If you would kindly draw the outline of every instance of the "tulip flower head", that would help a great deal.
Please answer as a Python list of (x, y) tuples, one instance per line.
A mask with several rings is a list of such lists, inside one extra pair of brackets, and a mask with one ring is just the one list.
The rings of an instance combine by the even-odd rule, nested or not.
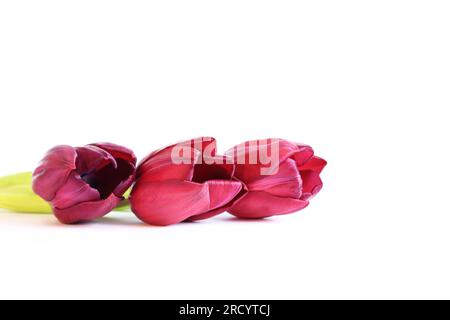
[[(229, 150), (225, 154), (233, 158), (236, 165), (235, 177), (245, 184), (247, 191), (241, 198), (235, 201), (233, 205), (228, 211), (235, 216), (242, 218), (261, 218), (290, 213), (304, 209), (312, 198), (322, 189), (320, 174), (326, 165), (326, 161), (314, 155), (313, 149), (309, 146), (278, 139), (268, 139), (264, 140), (248, 141)], [(268, 167), (266, 162), (258, 160), (266, 157), (261, 157), (270, 153), (272, 157), (276, 156), (277, 162)]]
[(136, 184), (133, 188), (130, 198), (131, 207), (134, 213), (143, 221), (150, 224), (164, 226), (188, 220), (192, 221), (204, 219), (211, 217), (226, 211), (241, 191), (243, 187), (242, 183), (234, 179), (235, 166), (226, 157), (216, 155), (216, 141), (212, 138), (199, 138), (175, 144), (154, 152), (141, 162), (137, 170)]
[(96, 219), (103, 216), (113, 210), (123, 198), (123, 194), (129, 189), (134, 180), (136, 168), (136, 157), (132, 151), (124, 147), (108, 143), (98, 143), (82, 147), (58, 146), (52, 149), (47, 153), (34, 173), (32, 185), (34, 192), (50, 204), (55, 215), (60, 222), (68, 224)]
[[(171, 145), (153, 152), (142, 161), (136, 169), (136, 158), (131, 150), (121, 146), (107, 143), (91, 144), (83, 147), (57, 146), (49, 151), (33, 174), (32, 188), (35, 193), (50, 204), (51, 209), (59, 221), (69, 224), (99, 218), (116, 208), (123, 199), (124, 193), (134, 184), (129, 200), (131, 209), (139, 219), (149, 224), (164, 226), (181, 222), (206, 219), (227, 211), (239, 218), (262, 218), (290, 213), (301, 210), (308, 206), (312, 198), (319, 193), (323, 185), (320, 175), (327, 163), (324, 159), (316, 156), (310, 146), (279, 139), (272, 139), (248, 141), (232, 148), (223, 155), (216, 155), (216, 141), (212, 138), (198, 138)], [(16, 210), (20, 207), (14, 204), (10, 195), (2, 198), (5, 206)], [(49, 211), (45, 203), (35, 202), (40, 205), (25, 210)], [(11, 185), (10, 180), (17, 176), (5, 177), (4, 184)]]

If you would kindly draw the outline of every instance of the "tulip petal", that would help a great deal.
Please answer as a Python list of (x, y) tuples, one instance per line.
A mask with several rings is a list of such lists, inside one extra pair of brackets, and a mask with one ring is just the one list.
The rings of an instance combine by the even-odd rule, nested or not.
[(72, 171), (76, 169), (76, 152), (74, 148), (69, 146), (57, 146), (49, 151), (41, 162), (39, 166), (35, 171), (33, 175), (33, 191), (45, 200), (50, 201), (54, 198), (57, 191), (67, 180)]
[(137, 172), (137, 178), (142, 181), (148, 182), (155, 181), (163, 181), (172, 179), (179, 180), (184, 180), (191, 181), (194, 174), (194, 165), (204, 162), (203, 156), (214, 157), (216, 154), (216, 139), (209, 137), (202, 137), (177, 143), (158, 150), (153, 152), (148, 156), (139, 164)]
[(300, 198), (302, 190), (302, 181), (295, 161), (291, 159), (286, 159), (280, 166), (277, 174), (262, 176), (259, 179), (249, 183), (247, 185), (249, 191), (264, 191), (273, 195), (281, 197), (288, 197), (297, 199)]
[(301, 210), (308, 206), (309, 202), (302, 200), (290, 198), (283, 198), (272, 195), (262, 191), (257, 191), (253, 192), (249, 192), (236, 202), (228, 211), (232, 214), (238, 217), (243, 218), (253, 219), (269, 217), (275, 215), (279, 215), (286, 214)]
[(147, 223), (154, 225), (164, 226), (181, 222), (192, 216), (204, 213), (210, 210), (209, 188), (208, 184), (201, 184), (185, 181), (170, 180), (168, 181), (146, 182), (138, 182), (134, 187), (130, 197), (131, 208), (138, 218)]
[(78, 156), (77, 161), (77, 170), (81, 175), (82, 179), (86, 182), (93, 188), (97, 189), (100, 193), (102, 199), (107, 199), (113, 191), (120, 198), (126, 190), (130, 187), (134, 179), (135, 171), (135, 166), (133, 163), (135, 159), (133, 154), (126, 151), (128, 149), (117, 146), (115, 151), (112, 144), (107, 144), (106, 147), (113, 151), (116, 155), (124, 158), (116, 158), (107, 151), (95, 145), (89, 145), (84, 147), (76, 148)]
[(209, 201), (210, 199), (209, 211), (205, 213), (193, 216), (188, 218), (189, 221), (194, 221), (206, 219), (210, 218), (219, 214), (226, 211), (228, 207), (227, 205), (239, 194), (243, 187), (242, 183), (237, 181), (212, 180), (205, 183), (209, 188)]
[(172, 148), (167, 148), (162, 150), (147, 159), (147, 161), (141, 164), (138, 168), (137, 178), (142, 182), (153, 182), (171, 180), (191, 180), (193, 176), (195, 163), (197, 163), (201, 156), (200, 152), (189, 147), (188, 149), (189, 155), (182, 155), (184, 158), (177, 158), (175, 163), (172, 157)]
[(205, 157), (202, 162), (195, 165), (193, 174), (192, 181), (200, 183), (210, 180), (231, 180), (234, 174), (235, 167), (230, 158), (225, 156), (216, 156), (214, 157)]
[(189, 140), (177, 143), (176, 145), (180, 146), (181, 145), (188, 146), (201, 152), (201, 154), (206, 156), (207, 157), (212, 157), (216, 156), (217, 146), (216, 139), (212, 137), (198, 137), (200, 138), (196, 138)]
[(319, 193), (323, 186), (322, 180), (321, 179), (319, 173), (311, 170), (307, 170), (305, 171), (301, 171), (301, 175), (303, 182), (303, 192), (301, 198), (303, 200), (309, 200), (313, 198), (317, 193)]
[(117, 177), (116, 181), (121, 181), (117, 185), (113, 192), (116, 196), (121, 197), (124, 195), (127, 190), (129, 190), (135, 180), (136, 173), (136, 169), (135, 164), (133, 164), (124, 160), (119, 159), (117, 160), (118, 168), (116, 171)]
[(314, 150), (310, 147), (311, 146), (298, 144), (297, 146), (298, 150), (290, 155), (291, 159), (292, 157), (296, 162), (298, 166), (301, 166), (308, 162), (314, 155)]
[(110, 143), (93, 143), (95, 144), (90, 144), (104, 150), (110, 154), (115, 158), (118, 159), (122, 159), (135, 165), (136, 165), (137, 159), (133, 151), (125, 147), (118, 145)]
[(113, 193), (106, 199), (98, 201), (84, 202), (74, 206), (65, 209), (53, 208), (54, 213), (56, 217), (61, 223), (68, 224), (73, 224), (79, 222), (88, 221), (96, 219), (102, 217), (113, 210), (120, 202), (123, 198), (116, 197)]
[(314, 156), (302, 166), (298, 166), (300, 171), (305, 170), (310, 170), (314, 171), (318, 173), (321, 173), (327, 164), (326, 160), (316, 156)]
[(84, 202), (95, 201), (100, 200), (100, 195), (97, 190), (92, 188), (84, 181), (80, 177), (76, 172), (72, 172), (66, 182), (57, 192), (54, 198), (51, 202), (52, 206), (61, 209), (69, 208), (79, 203)]
[(236, 164), (236, 168), (235, 175), (241, 180), (247, 183), (257, 180), (264, 174), (264, 169), (275, 172), (280, 165), (289, 158), (293, 158), (298, 164), (302, 164), (314, 155), (312, 148), (306, 145), (297, 144), (281, 139), (272, 139), (267, 139), (248, 141), (229, 149), (225, 154), (232, 157)]
[(163, 182), (139, 182), (133, 189), (130, 199), (131, 207), (134, 213), (143, 221), (150, 224), (163, 226), (178, 223), (187, 220), (200, 220), (224, 212), (224, 210), (219, 210), (236, 197), (242, 189), (242, 183), (235, 181), (229, 181), (213, 180), (202, 184), (185, 181), (170, 180)]
[(174, 147), (179, 146), (177, 147), (186, 146), (199, 151), (202, 155), (204, 150), (210, 153), (211, 157), (216, 155), (216, 140), (211, 137), (201, 137), (185, 141), (182, 141), (168, 146), (152, 152), (139, 163), (139, 167), (143, 166), (148, 160), (158, 154), (167, 150), (171, 154)]
[(83, 176), (91, 173), (94, 171), (99, 170), (107, 166), (112, 164), (115, 169), (117, 166), (117, 162), (111, 154), (104, 150), (100, 148), (93, 145), (89, 145), (82, 147), (76, 147), (77, 157), (76, 163), (77, 167), (77, 171)]
[[(117, 168), (113, 175), (114, 179), (109, 178), (109, 185), (116, 186), (113, 191), (116, 196), (121, 197), (130, 187), (134, 181), (136, 173), (136, 167), (137, 159), (133, 151), (125, 147), (118, 145), (110, 143), (97, 143), (91, 144), (102, 149), (106, 151), (114, 157), (117, 163)], [(108, 192), (109, 190), (112, 188), (108, 188)]]

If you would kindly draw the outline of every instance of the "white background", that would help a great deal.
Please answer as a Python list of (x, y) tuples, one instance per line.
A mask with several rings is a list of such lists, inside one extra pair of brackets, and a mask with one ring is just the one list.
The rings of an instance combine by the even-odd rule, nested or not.
[(309, 144), (330, 163), (323, 173), (324, 189), (304, 212), (257, 222), (237, 221), (227, 214), (207, 221), (160, 228), (143, 225), (130, 213), (115, 213), (89, 225), (60, 226), (51, 215), (28, 215), (0, 212), (0, 298), (298, 298), (359, 298), (450, 298), (449, 122), (450, 92), (450, 3), (446, 1), (96, 1), (0, 1), (0, 136), (1, 140), (0, 175), (33, 169), (48, 148), (58, 144), (80, 145), (98, 141), (110, 141), (132, 147), (141, 158), (152, 150), (176, 141), (203, 135), (216, 136), (221, 151), (245, 140), (275, 136)]

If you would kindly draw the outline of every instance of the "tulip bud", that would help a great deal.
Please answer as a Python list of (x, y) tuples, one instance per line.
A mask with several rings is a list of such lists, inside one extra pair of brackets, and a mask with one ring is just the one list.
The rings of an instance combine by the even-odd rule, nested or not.
[(137, 170), (136, 184), (133, 188), (130, 198), (131, 210), (143, 221), (150, 224), (163, 226), (177, 223), (187, 220), (199, 220), (211, 217), (226, 211), (242, 189), (242, 183), (234, 180), (234, 165), (225, 157), (216, 155), (216, 141), (211, 138), (199, 138), (166, 147), (150, 154), (139, 166)]
[(60, 222), (68, 224), (96, 219), (103, 216), (113, 210), (123, 198), (123, 194), (129, 189), (134, 180), (136, 168), (136, 157), (132, 151), (124, 147), (107, 143), (88, 145), (84, 147), (58, 146), (48, 151), (33, 175), (32, 187), (34, 192), (51, 205), (54, 214)]
[[(229, 150), (225, 154), (232, 157), (236, 163), (235, 177), (245, 184), (247, 191), (241, 198), (236, 201), (228, 211), (235, 216), (242, 218), (261, 218), (290, 213), (303, 209), (308, 206), (309, 202), (322, 188), (320, 174), (326, 165), (326, 161), (314, 155), (314, 151), (310, 146), (292, 143), (285, 140), (275, 139), (269, 139), (246, 142)], [(275, 164), (258, 160), (267, 158), (267, 154), (276, 160)]]

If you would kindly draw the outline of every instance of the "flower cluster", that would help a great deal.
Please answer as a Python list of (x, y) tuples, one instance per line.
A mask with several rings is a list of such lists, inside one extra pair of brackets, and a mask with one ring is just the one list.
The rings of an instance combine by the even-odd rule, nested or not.
[(226, 211), (240, 218), (255, 219), (290, 213), (303, 209), (308, 205), (310, 200), (323, 188), (320, 174), (327, 162), (314, 155), (313, 149), (309, 146), (278, 139), (272, 139), (249, 141), (231, 148), (223, 155), (216, 154), (216, 141), (212, 138), (198, 138), (174, 144), (153, 152), (138, 165), (134, 153), (127, 148), (109, 143), (98, 143), (81, 147), (59, 146), (52, 149), (47, 153), (34, 173), (32, 186), (35, 193), (50, 204), (53, 212), (60, 222), (68, 224), (91, 220), (104, 216), (125, 200), (124, 195), (132, 186), (131, 194), (128, 199), (132, 210), (138, 218), (149, 224), (163, 226), (186, 221), (195, 221), (210, 218)]

